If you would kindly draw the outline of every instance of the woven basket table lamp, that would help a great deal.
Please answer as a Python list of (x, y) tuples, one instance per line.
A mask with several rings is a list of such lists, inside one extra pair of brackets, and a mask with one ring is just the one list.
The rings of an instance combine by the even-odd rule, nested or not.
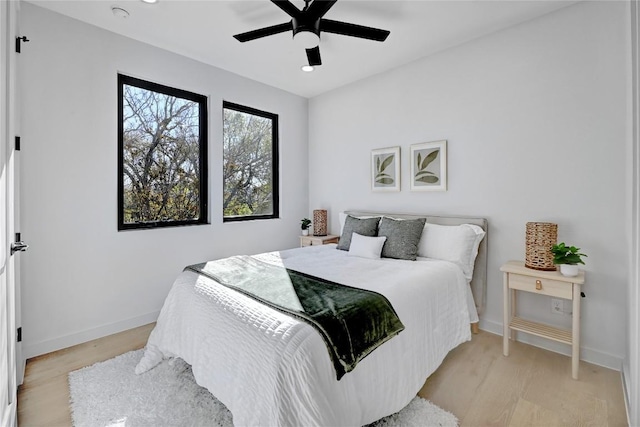
[(544, 222), (528, 222), (526, 225), (526, 247), (525, 266), (532, 269), (547, 271), (553, 271), (557, 268), (553, 263), (553, 255), (551, 252), (551, 247), (557, 243), (557, 224)]

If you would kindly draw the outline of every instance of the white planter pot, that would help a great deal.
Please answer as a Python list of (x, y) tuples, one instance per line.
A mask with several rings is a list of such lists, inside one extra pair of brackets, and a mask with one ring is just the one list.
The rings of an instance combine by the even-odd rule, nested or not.
[(560, 270), (561, 274), (565, 276), (572, 277), (577, 276), (579, 271), (578, 269), (578, 265), (561, 264), (560, 266)]
[(302, 234), (303, 236), (307, 236), (309, 235), (309, 231), (308, 229), (304, 229), (303, 231), (302, 229)]

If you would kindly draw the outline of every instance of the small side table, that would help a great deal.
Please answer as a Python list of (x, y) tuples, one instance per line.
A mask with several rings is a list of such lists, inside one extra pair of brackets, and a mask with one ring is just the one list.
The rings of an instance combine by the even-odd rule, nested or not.
[(338, 243), (339, 239), (339, 236), (335, 235), (317, 236), (310, 235), (306, 236), (300, 236), (300, 247), (311, 246), (315, 246), (329, 244), (334, 243)]
[[(580, 319), (581, 287), (585, 279), (585, 271), (580, 271), (578, 275), (574, 277), (563, 276), (558, 271), (541, 271), (528, 268), (520, 261), (509, 261), (500, 268), (503, 273), (503, 297), (504, 301), (503, 338), (503, 353), (505, 357), (509, 355), (509, 333), (513, 330), (514, 340), (516, 331), (523, 332), (567, 344), (572, 346), (572, 377), (578, 380), (580, 340)], [(517, 316), (516, 291), (521, 291), (571, 300), (573, 304), (572, 321), (572, 330), (567, 330), (527, 320)]]

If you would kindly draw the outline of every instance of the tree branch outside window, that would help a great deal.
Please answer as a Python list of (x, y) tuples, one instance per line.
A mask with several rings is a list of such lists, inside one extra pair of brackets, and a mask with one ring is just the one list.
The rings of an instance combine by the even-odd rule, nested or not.
[(224, 102), (223, 107), (223, 145), (224, 153), (223, 176), (224, 187), (223, 192), (223, 221), (236, 221), (240, 220), (278, 218), (278, 115), (235, 104)]
[(207, 223), (207, 102), (204, 96), (118, 74), (119, 152), (118, 230), (198, 224)]

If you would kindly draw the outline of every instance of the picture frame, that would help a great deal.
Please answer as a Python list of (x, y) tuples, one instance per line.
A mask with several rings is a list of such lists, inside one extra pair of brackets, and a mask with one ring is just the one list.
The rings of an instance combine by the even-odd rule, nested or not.
[(415, 144), (411, 145), (410, 150), (410, 191), (447, 191), (447, 140), (438, 141)]
[(371, 150), (371, 183), (372, 191), (379, 192), (385, 192), (400, 191), (400, 169), (401, 165), (400, 158), (400, 146), (384, 148)]

